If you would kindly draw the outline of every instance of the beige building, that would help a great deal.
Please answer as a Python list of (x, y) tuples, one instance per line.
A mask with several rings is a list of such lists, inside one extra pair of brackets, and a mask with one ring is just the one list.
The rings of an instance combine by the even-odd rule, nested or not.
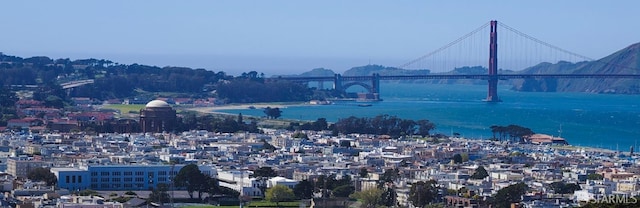
[(41, 150), (41, 146), (39, 145), (31, 144), (25, 147), (25, 153), (30, 154), (40, 154)]
[(35, 160), (26, 160), (15, 158), (11, 158), (7, 159), (7, 173), (17, 178), (27, 178), (27, 174), (32, 170), (39, 167), (43, 167), (44, 164), (43, 161)]
[(638, 191), (639, 189), (638, 185), (635, 181), (631, 180), (627, 181), (621, 181), (617, 183), (617, 188), (616, 190), (620, 192), (631, 192)]

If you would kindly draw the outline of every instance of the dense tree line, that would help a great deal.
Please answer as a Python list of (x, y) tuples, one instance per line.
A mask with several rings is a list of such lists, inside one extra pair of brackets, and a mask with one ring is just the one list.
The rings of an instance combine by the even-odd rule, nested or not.
[(281, 110), (277, 107), (273, 108), (269, 107), (267, 107), (262, 111), (266, 114), (267, 118), (273, 119), (277, 119), (277, 118), (281, 117), (282, 110)]
[(56, 184), (57, 184), (57, 177), (51, 172), (49, 168), (38, 167), (28, 172), (27, 177), (29, 179), (35, 181), (41, 181), (45, 182), (48, 186), (52, 186)]
[(409, 192), (409, 196), (408, 200), (416, 207), (423, 207), (428, 204), (436, 201), (438, 197), (438, 190), (439, 190), (437, 182), (434, 180), (430, 180), (428, 181), (419, 181), (412, 184)]
[(587, 175), (587, 179), (590, 180), (603, 180), (604, 178), (604, 176), (600, 174), (594, 173), (590, 173), (592, 174)]
[(249, 122), (245, 122), (241, 113), (235, 118), (232, 116), (223, 116), (223, 117), (211, 115), (203, 115), (199, 116), (193, 112), (183, 112), (178, 120), (178, 125), (175, 131), (180, 132), (192, 130), (206, 130), (212, 132), (232, 133), (239, 132), (245, 132), (258, 133), (259, 131), (256, 120), (250, 120)]
[(232, 103), (244, 103), (265, 102), (288, 101), (305, 101), (310, 99), (313, 94), (312, 90), (302, 84), (282, 80), (266, 82), (264, 79), (245, 79), (241, 77), (229, 81), (218, 84), (216, 88), (218, 96), (227, 102)]
[(359, 118), (353, 116), (339, 120), (332, 126), (335, 133), (342, 133), (347, 134), (354, 133), (386, 135), (396, 138), (403, 136), (419, 135), (423, 137), (429, 136), (431, 130), (435, 129), (435, 124), (427, 120), (420, 120), (416, 121), (405, 119), (401, 119), (395, 116), (383, 115), (379, 115), (373, 118)]
[(11, 119), (17, 118), (16, 110), (15, 107), (15, 103), (18, 99), (15, 93), (1, 86), (0, 87), (0, 126), (5, 126), (7, 125), (7, 121)]
[[(490, 127), (490, 128), (493, 134), (493, 138), (499, 140), (507, 140), (521, 142), (528, 136), (533, 135), (534, 133), (531, 129), (524, 127), (516, 125), (514, 125), (502, 126), (494, 125)], [(498, 134), (497, 136), (496, 138), (496, 134)]]
[[(173, 130), (176, 132), (181, 132), (193, 130), (206, 130), (210, 132), (230, 133), (241, 132), (259, 133), (258, 125), (256, 120), (252, 119), (248, 121), (245, 121), (241, 113), (237, 117), (231, 116), (220, 116), (208, 114), (209, 115), (198, 115), (194, 112), (190, 111), (185, 111), (180, 113), (177, 123)], [(95, 123), (87, 122), (80, 125), (78, 130), (87, 132), (104, 133), (109, 133), (116, 132), (116, 128), (115, 126), (118, 121), (110, 122)], [(136, 119), (131, 122), (133, 126), (130, 133), (142, 131), (141, 130)]]
[(567, 183), (559, 181), (558, 182), (554, 182), (548, 185), (554, 191), (554, 193), (561, 194), (572, 194), (576, 191), (581, 189), (578, 183)]
[(319, 118), (315, 121), (311, 122), (297, 123), (299, 122), (291, 122), (287, 128), (287, 130), (293, 131), (298, 130), (306, 130), (321, 131), (329, 129), (329, 125), (326, 119), (327, 118)]
[(42, 56), (38, 56), (24, 59), (20, 57), (12, 56), (8, 56), (0, 53), (0, 72), (4, 75), (0, 77), (0, 84), (5, 85), (34, 85), (44, 83), (55, 79), (60, 75), (74, 72), (71, 65), (65, 65), (63, 64), (57, 65), (57, 63), (62, 63), (62, 61), (56, 60), (55, 61), (47, 57)]
[(354, 193), (355, 189), (354, 185), (350, 176), (344, 176), (338, 180), (335, 174), (326, 176), (322, 175), (314, 180), (304, 180), (299, 182), (293, 189), (294, 196), (298, 199), (310, 199), (316, 194), (326, 198), (343, 197), (347, 197), (353, 193)]
[(499, 190), (492, 198), (488, 200), (488, 203), (497, 208), (510, 208), (512, 203), (517, 203), (521, 202), (521, 196), (525, 194), (529, 188), (525, 183), (520, 182), (520, 183), (510, 185), (506, 187)]
[[(85, 85), (75, 88), (69, 92), (69, 96), (88, 97), (100, 100), (105, 100), (115, 98), (129, 98), (141, 93), (166, 92), (187, 93), (196, 96), (211, 96), (210, 92), (215, 92), (220, 100), (231, 103), (290, 101), (306, 101), (314, 96), (314, 92), (304, 84), (285, 81), (266, 81), (263, 74), (253, 71), (235, 77), (228, 75), (224, 72), (216, 72), (203, 69), (194, 69), (183, 67), (161, 67), (136, 64), (126, 65), (102, 59), (84, 59), (78, 60), (60, 59), (54, 60), (43, 56), (24, 58), (0, 54), (0, 73), (4, 75), (0, 77), (0, 85), (41, 85), (58, 84), (70, 81), (84, 79), (94, 79), (94, 84)], [(52, 95), (59, 96), (65, 100), (65, 93)], [(43, 101), (43, 98), (36, 98)]]
[[(361, 207), (366, 208), (371, 208), (383, 206), (384, 207), (398, 207), (397, 194), (394, 183), (400, 177), (398, 169), (387, 169), (380, 177), (378, 181), (378, 186), (353, 193), (350, 197), (358, 199), (361, 203)], [(439, 190), (440, 188), (435, 180), (430, 180), (428, 181), (421, 181), (411, 184), (407, 200), (416, 207), (423, 207), (428, 204), (439, 201)], [(363, 171), (363, 175), (367, 171)]]

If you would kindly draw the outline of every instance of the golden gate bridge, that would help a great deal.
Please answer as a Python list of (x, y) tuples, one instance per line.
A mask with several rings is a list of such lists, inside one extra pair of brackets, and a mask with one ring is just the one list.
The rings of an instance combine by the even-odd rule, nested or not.
[[(333, 90), (344, 91), (352, 86), (360, 86), (366, 89), (368, 93), (375, 94), (380, 93), (380, 80), (421, 80), (444, 79), (474, 79), (487, 80), (488, 86), (486, 102), (501, 102), (497, 90), (499, 80), (520, 79), (640, 79), (640, 74), (637, 73), (638, 69), (628, 67), (589, 58), (542, 41), (512, 28), (506, 25), (493, 20), (448, 44), (428, 54), (408, 62), (398, 67), (399, 69), (418, 68), (435, 68), (439, 67), (443, 70), (455, 69), (446, 62), (454, 62), (454, 64), (465, 64), (466, 67), (475, 65), (470, 62), (461, 61), (461, 56), (474, 60), (485, 60), (488, 74), (453, 74), (449, 73), (406, 75), (381, 75), (376, 73), (366, 76), (343, 76), (339, 74), (332, 76), (325, 76), (303, 77), (298, 76), (269, 78), (269, 80), (285, 80), (297, 82), (333, 82)], [(545, 61), (534, 54), (543, 54), (547, 56), (556, 57), (560, 54), (565, 56), (556, 61), (570, 61), (574, 63), (581, 61), (595, 61), (605, 65), (627, 69), (634, 73), (611, 73), (589, 74), (563, 73), (498, 73), (504, 71), (498, 68), (498, 58), (504, 59), (514, 55), (524, 57), (519, 60), (515, 60), (509, 68), (515, 68), (516, 64), (531, 66)], [(509, 45), (521, 50), (498, 54), (499, 41), (498, 36), (498, 25), (510, 32), (508, 36), (521, 38), (503, 41), (499, 44)], [(483, 30), (488, 29), (488, 54), (467, 48), (478, 43), (486, 43)], [(455, 47), (459, 52), (446, 52)], [(474, 63), (481, 66), (485, 64)], [(531, 47), (533, 52), (528, 51)]]

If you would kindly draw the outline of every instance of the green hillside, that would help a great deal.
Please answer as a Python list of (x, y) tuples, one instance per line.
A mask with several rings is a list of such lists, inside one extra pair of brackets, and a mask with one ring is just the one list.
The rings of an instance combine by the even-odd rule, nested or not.
[[(636, 43), (601, 59), (597, 60), (577, 63), (561, 62), (553, 64), (549, 63), (542, 63), (519, 72), (517, 73), (534, 74), (544, 73), (579, 74), (640, 74), (640, 43)], [(513, 89), (522, 91), (561, 92), (580, 92), (603, 93), (635, 94), (640, 93), (640, 80), (634, 79), (529, 79), (525, 80), (516, 80), (512, 81)]]

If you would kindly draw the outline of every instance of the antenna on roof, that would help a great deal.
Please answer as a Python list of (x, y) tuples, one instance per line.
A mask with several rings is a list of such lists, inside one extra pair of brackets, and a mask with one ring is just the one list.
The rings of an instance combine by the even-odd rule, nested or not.
[(557, 137), (562, 138), (562, 125), (561, 123), (558, 131), (559, 132), (559, 136)]

